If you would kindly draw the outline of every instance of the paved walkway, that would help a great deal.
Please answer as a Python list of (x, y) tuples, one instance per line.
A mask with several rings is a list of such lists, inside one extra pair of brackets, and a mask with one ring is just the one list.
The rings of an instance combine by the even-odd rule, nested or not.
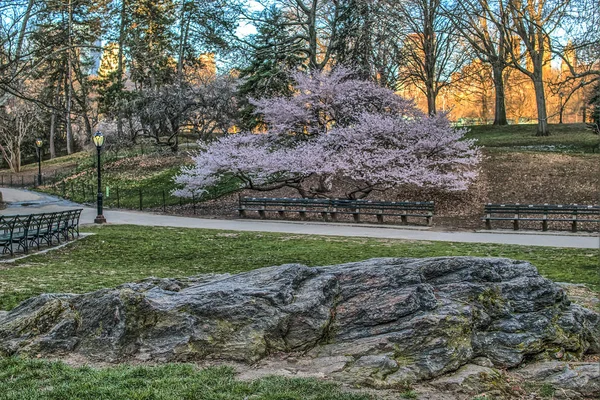
[[(366, 225), (314, 222), (296, 222), (249, 220), (227, 220), (180, 217), (142, 212), (105, 210), (104, 214), (110, 224), (128, 224), (150, 226), (161, 226), (264, 232), (274, 232), (296, 234), (309, 234), (335, 236), (360, 237), (455, 242), (513, 244), (539, 246), (600, 249), (600, 237), (561, 233), (522, 232), (518, 233), (493, 231), (489, 232), (446, 232), (420, 228), (397, 228)], [(6, 202), (12, 202), (6, 210), (0, 210), (0, 214), (10, 214), (55, 211), (82, 206), (45, 195), (18, 189), (0, 188)], [(92, 224), (96, 214), (96, 209), (87, 207), (82, 211), (81, 224)]]

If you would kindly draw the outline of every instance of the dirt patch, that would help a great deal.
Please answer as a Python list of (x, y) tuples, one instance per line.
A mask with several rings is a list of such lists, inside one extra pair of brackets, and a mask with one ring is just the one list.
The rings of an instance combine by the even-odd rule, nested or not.
[(580, 155), (525, 153), (493, 153), (489, 154), (484, 166), (485, 179), (494, 185), (489, 185), (488, 198), (490, 202), (498, 203), (507, 202), (541, 204), (547, 203), (558, 204), (598, 204), (599, 200), (600, 180), (600, 155)]
[(166, 155), (162, 154), (151, 154), (149, 155), (140, 155), (133, 157), (125, 158), (110, 162), (104, 166), (104, 170), (108, 173), (116, 173), (123, 179), (138, 179), (142, 176), (148, 176), (154, 173), (162, 171), (169, 168), (181, 166), (183, 164), (191, 164), (191, 157), (173, 154)]

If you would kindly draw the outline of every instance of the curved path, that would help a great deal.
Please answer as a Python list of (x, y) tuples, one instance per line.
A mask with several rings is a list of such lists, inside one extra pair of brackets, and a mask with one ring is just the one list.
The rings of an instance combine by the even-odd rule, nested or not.
[[(598, 236), (561, 233), (524, 232), (518, 233), (493, 231), (489, 232), (468, 232), (464, 231), (450, 232), (431, 230), (426, 228), (410, 227), (397, 228), (386, 226), (315, 222), (299, 222), (248, 220), (227, 220), (180, 217), (142, 212), (105, 210), (104, 215), (110, 224), (126, 224), (150, 226), (166, 226), (188, 228), (194, 228), (299, 234), (397, 239), (481, 243), (512, 244), (538, 246), (580, 248), (600, 248), (600, 240)], [(44, 194), (18, 189), (0, 188), (8, 208), (0, 210), (0, 214), (18, 214), (55, 211), (82, 206)], [(92, 224), (96, 215), (96, 209), (85, 206), (81, 219), (81, 224)]]

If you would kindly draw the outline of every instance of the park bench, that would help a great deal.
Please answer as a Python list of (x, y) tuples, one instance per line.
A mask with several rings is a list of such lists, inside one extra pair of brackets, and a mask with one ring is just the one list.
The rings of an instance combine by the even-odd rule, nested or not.
[(384, 217), (400, 217), (402, 223), (408, 223), (408, 217), (425, 218), (427, 225), (431, 225), (434, 209), (434, 202), (391, 202), (364, 200), (330, 199), (277, 198), (262, 198), (240, 197), (238, 211), (241, 217), (247, 217), (247, 212), (256, 211), (262, 219), (266, 218), (268, 213), (277, 213), (279, 217), (284, 218), (287, 213), (298, 213), (300, 218), (304, 220), (308, 214), (320, 215), (326, 222), (330, 217), (332, 221), (337, 221), (340, 214), (352, 215), (355, 222), (359, 222), (362, 215), (376, 216), (378, 223), (384, 223)]
[(57, 244), (79, 236), (79, 221), (82, 209), (77, 209), (57, 212), (21, 215), (0, 216), (0, 245), (2, 248), (2, 254), (10, 253), (12, 256), (16, 252), (21, 251), (28, 254), (29, 248), (36, 246), (39, 250), (42, 244), (52, 246), (56, 240)]
[(552, 205), (548, 204), (540, 205), (512, 204), (486, 204), (484, 211), (485, 215), (482, 219), (485, 223), (487, 229), (491, 229), (491, 221), (512, 221), (513, 229), (518, 230), (520, 221), (533, 221), (542, 222), (542, 231), (548, 231), (548, 222), (569, 222), (571, 225), (571, 231), (576, 232), (578, 228), (578, 223), (600, 223), (600, 206), (596, 205)]

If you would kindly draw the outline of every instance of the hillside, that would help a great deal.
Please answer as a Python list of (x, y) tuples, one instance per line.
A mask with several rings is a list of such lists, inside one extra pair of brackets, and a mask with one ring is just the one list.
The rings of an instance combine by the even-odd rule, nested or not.
[[(600, 139), (586, 130), (583, 124), (551, 125), (553, 135), (548, 137), (534, 137), (535, 125), (525, 125), (500, 127), (486, 126), (472, 127), (467, 137), (476, 138), (484, 150), (480, 179), (465, 193), (451, 193), (408, 187), (371, 196), (375, 200), (431, 200), (436, 202), (436, 225), (448, 228), (481, 228), (481, 218), (484, 203), (566, 203), (595, 204), (599, 203), (600, 171), (600, 152), (596, 149)], [(229, 218), (236, 217), (237, 195), (231, 186), (214, 188), (206, 199), (181, 200), (170, 195), (175, 186), (172, 180), (181, 166), (189, 164), (191, 160), (187, 151), (176, 154), (168, 152), (141, 153), (137, 150), (114, 155), (105, 155), (102, 183), (110, 188), (104, 204), (109, 207), (140, 208), (179, 214), (192, 214)], [(43, 173), (52, 178), (56, 177), (56, 184), (39, 188), (44, 191), (60, 195), (81, 202), (95, 202), (95, 154), (79, 153), (43, 164)], [(37, 165), (27, 165), (23, 171), (12, 178), (14, 182), (33, 182), (37, 173)], [(245, 191), (245, 195), (297, 197), (294, 191), (283, 189), (269, 193)], [(0, 177), (6, 183), (9, 179), (9, 171), (0, 171)]]

